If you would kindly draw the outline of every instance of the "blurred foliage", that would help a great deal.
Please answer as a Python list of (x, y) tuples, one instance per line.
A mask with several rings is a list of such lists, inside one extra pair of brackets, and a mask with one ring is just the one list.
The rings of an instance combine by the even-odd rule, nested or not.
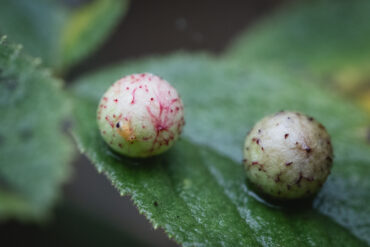
[(84, 5), (75, 8), (71, 8), (66, 5), (65, 1), (55, 0), (2, 0), (0, 3), (0, 32), (8, 35), (10, 40), (24, 45), (26, 51), (33, 56), (42, 58), (45, 64), (54, 68), (60, 73), (72, 66), (93, 52), (105, 39), (113, 30), (120, 19), (126, 12), (128, 5), (128, 0), (94, 0)]
[(292, 73), (305, 78), (314, 77), (313, 80), (334, 90), (340, 92), (357, 101), (370, 112), (370, 2), (366, 0), (347, 1), (343, 0), (334, 1), (330, 0), (319, 1), (305, 1), (292, 4), (284, 8), (241, 35), (231, 47), (227, 55), (238, 62), (238, 66), (271, 66), (285, 69), (288, 73)]
[(67, 67), (74, 64), (97, 48), (97, 47), (111, 32), (120, 19), (125, 13), (128, 7), (128, 0), (96, 0), (87, 5), (74, 11), (72, 15), (68, 19), (62, 32), (62, 45), (63, 67)]
[(37, 219), (47, 216), (50, 207), (58, 197), (61, 183), (66, 179), (69, 172), (69, 165), (73, 151), (73, 145), (62, 132), (62, 121), (69, 112), (70, 106), (64, 93), (61, 89), (61, 82), (51, 77), (50, 71), (44, 69), (39, 66), (40, 60), (28, 57), (21, 52), (21, 47), (6, 43), (4, 36), (0, 42), (0, 158), (0, 220), (11, 218), (18, 218), (22, 220)]

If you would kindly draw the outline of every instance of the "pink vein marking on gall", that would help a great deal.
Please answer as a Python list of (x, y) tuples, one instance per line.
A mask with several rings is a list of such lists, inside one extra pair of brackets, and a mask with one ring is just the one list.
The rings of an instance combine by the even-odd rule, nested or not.
[[(144, 157), (161, 153), (169, 148), (179, 136), (185, 123), (184, 119), (183, 104), (177, 92), (168, 82), (157, 76), (147, 73), (127, 75), (115, 83), (106, 91), (102, 98), (101, 103), (104, 106), (98, 108), (97, 117), (99, 128), (105, 131), (103, 138), (115, 150), (123, 154), (134, 157)], [(116, 138), (120, 138), (120, 140), (112, 141)], [(126, 142), (131, 145), (125, 145)], [(149, 144), (142, 144), (145, 142)], [(104, 117), (103, 121), (101, 116)]]

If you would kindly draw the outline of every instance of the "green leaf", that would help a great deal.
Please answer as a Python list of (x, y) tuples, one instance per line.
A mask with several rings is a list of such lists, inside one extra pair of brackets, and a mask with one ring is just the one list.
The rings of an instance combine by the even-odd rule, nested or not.
[(114, 29), (115, 25), (126, 11), (128, 7), (128, 0), (95, 0), (90, 4), (75, 11), (66, 22), (62, 34), (62, 45), (63, 63), (68, 66), (74, 64), (84, 57), (91, 53), (98, 46), (104, 41), (104, 37), (107, 37)]
[(125, 13), (128, 7), (128, 0), (94, 0), (87, 4), (74, 9), (70, 8), (58, 0), (2, 0), (0, 4), (0, 32), (9, 35), (10, 40), (24, 44), (26, 52), (32, 55), (43, 59), (44, 63), (57, 69), (60, 71), (64, 70), (80, 61), (96, 49), (109, 35), (119, 20)]
[(26, 56), (21, 51), (21, 47), (5, 43), (4, 38), (0, 40), (0, 158), (0, 220), (10, 218), (18, 218), (22, 220), (36, 219), (47, 216), (49, 209), (57, 199), (61, 184), (65, 181), (70, 172), (68, 164), (71, 160), (73, 152), (71, 142), (62, 132), (62, 122), (69, 113), (70, 107), (66, 96), (61, 90), (61, 82), (50, 76), (50, 72), (39, 66), (40, 61)]
[(370, 2), (365, 0), (348, 1), (344, 0), (320, 0), (318, 1), (306, 1), (284, 6), (272, 16), (263, 21), (250, 30), (241, 35), (231, 47), (230, 56), (245, 64), (255, 63), (272, 64), (276, 66), (288, 68), (292, 70), (309, 70), (309, 72), (327, 73), (350, 67), (359, 67), (364, 70), (370, 68), (370, 28), (368, 24), (370, 20)]
[[(157, 227), (162, 227), (169, 236), (185, 246), (362, 246), (370, 243), (370, 209), (368, 205), (370, 185), (369, 152), (363, 133), (370, 118), (350, 103), (324, 90), (317, 88), (306, 81), (287, 74), (282, 70), (262, 67), (240, 68), (228, 60), (220, 61), (203, 54), (178, 54), (165, 58), (156, 57), (116, 66), (85, 77), (76, 82), (72, 92), (75, 99), (75, 128), (73, 132), (81, 151), (87, 155), (100, 172), (104, 172), (122, 195), (129, 194), (140, 211)], [(315, 117), (325, 125), (332, 136), (335, 152), (334, 168), (329, 180), (314, 201), (302, 207), (294, 204), (287, 208), (270, 204), (262, 199), (248, 188), (241, 162), (244, 137), (253, 124), (265, 115), (283, 109), (298, 110)], [(96, 110), (100, 97), (110, 84), (124, 75), (146, 71), (155, 73), (169, 80), (179, 91), (185, 104), (186, 124), (183, 136), (169, 152), (157, 157), (139, 160), (122, 157), (111, 151), (100, 136), (96, 122)]]
[(240, 66), (272, 66), (286, 69), (290, 74), (294, 73), (298, 76), (309, 77), (315, 77), (316, 82), (320, 83), (344, 94), (359, 102), (370, 112), (370, 88), (369, 84), (370, 72), (370, 24), (370, 2), (366, 0), (356, 0), (352, 1), (340, 0), (321, 0), (319, 1), (302, 1), (283, 7), (273, 15), (239, 36), (229, 49), (227, 56)]
[(59, 62), (60, 57), (59, 53), (60, 31), (67, 16), (66, 10), (62, 8), (56, 1), (40, 0), (29, 1), (27, 0), (2, 0), (0, 3), (0, 33), (8, 35), (10, 39), (14, 42), (23, 44), (26, 51), (33, 56), (37, 57), (41, 57), (44, 63), (50, 66), (56, 66)]

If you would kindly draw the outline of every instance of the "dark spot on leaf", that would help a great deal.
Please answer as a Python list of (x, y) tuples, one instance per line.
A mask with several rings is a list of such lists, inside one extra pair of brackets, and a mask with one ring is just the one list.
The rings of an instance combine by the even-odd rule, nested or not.
[(261, 133), (261, 129), (258, 129), (258, 133)]
[(287, 166), (289, 166), (294, 162), (288, 162), (284, 164)]
[(116, 124), (116, 128), (120, 128), (120, 123), (118, 121)]
[(315, 119), (312, 117), (308, 117), (309, 122), (310, 121), (313, 121)]
[(289, 135), (287, 132), (284, 136), (285, 139), (287, 139)]
[(260, 163), (258, 161), (254, 161), (253, 160), (252, 165), (256, 165)]
[(158, 202), (156, 201), (155, 200), (153, 204), (156, 208), (158, 206)]
[(304, 150), (308, 153), (309, 153), (313, 150), (311, 148), (307, 146)]
[(24, 141), (26, 141), (32, 138), (33, 134), (33, 131), (30, 129), (23, 129), (25, 130), (21, 130), (20, 133), (20, 138)]

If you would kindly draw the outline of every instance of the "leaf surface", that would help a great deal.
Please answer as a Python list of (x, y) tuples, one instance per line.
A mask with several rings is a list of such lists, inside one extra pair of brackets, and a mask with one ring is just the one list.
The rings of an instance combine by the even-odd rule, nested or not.
[(58, 197), (61, 185), (66, 179), (69, 174), (69, 166), (73, 153), (73, 146), (68, 138), (62, 133), (63, 121), (69, 113), (70, 107), (67, 97), (61, 90), (61, 82), (53, 78), (48, 70), (39, 67), (40, 60), (28, 57), (21, 52), (21, 47), (6, 43), (3, 37), (0, 42), (0, 158), (0, 220), (10, 218), (18, 218), (22, 220), (37, 219), (47, 216), (50, 208)]
[[(72, 91), (75, 101), (75, 124), (74, 135), (81, 151), (87, 155), (100, 172), (104, 172), (122, 195), (129, 194), (140, 211), (157, 227), (161, 227), (174, 239), (185, 246), (357, 246), (369, 244), (370, 222), (367, 216), (370, 212), (368, 204), (370, 184), (368, 178), (370, 171), (369, 147), (366, 143), (363, 133), (369, 120), (368, 116), (351, 104), (331, 93), (320, 89), (305, 80), (290, 76), (282, 70), (274, 68), (240, 68), (228, 60), (219, 61), (204, 54), (177, 54), (167, 57), (154, 57), (109, 68), (82, 78), (75, 85)], [(332, 174), (322, 190), (312, 203), (308, 203), (303, 207), (295, 204), (287, 208), (274, 205), (263, 200), (248, 187), (241, 162), (244, 137), (253, 124), (265, 115), (283, 109), (297, 110), (313, 116), (325, 125), (332, 136), (335, 152), (335, 160)], [(147, 72), (158, 74), (172, 83), (178, 90), (185, 104), (186, 125), (183, 136), (169, 152), (154, 158), (138, 160), (125, 158), (112, 152), (101, 138), (96, 123), (96, 110), (101, 95), (114, 81), (129, 73)]]
[(268, 18), (262, 21), (253, 28), (241, 34), (232, 44), (226, 55), (239, 66), (245, 67), (249, 66), (278, 67), (284, 69), (287, 73), (306, 78), (312, 78), (316, 82), (332, 90), (338, 91), (357, 102), (370, 112), (370, 24), (370, 2), (365, 0), (348, 1), (344, 0), (320, 0), (318, 1), (302, 1), (285, 6)]

